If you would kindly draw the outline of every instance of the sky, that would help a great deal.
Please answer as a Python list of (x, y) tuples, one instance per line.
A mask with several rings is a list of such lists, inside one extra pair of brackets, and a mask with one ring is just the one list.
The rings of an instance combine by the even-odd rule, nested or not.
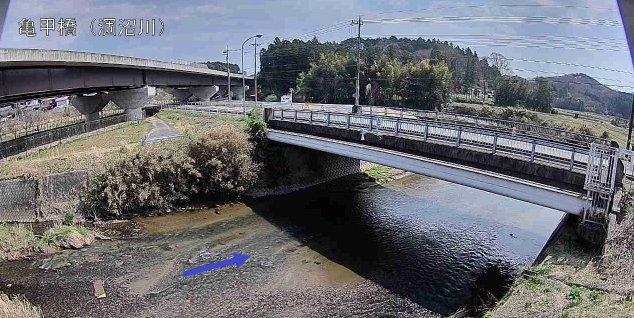
[[(616, 0), (524, 0), (520, 4), (516, 1), (433, 1), (403, 0), (377, 1), (331, 0), (293, 1), (289, 0), (229, 1), (200, 0), (108, 1), (78, 0), (51, 1), (33, 0), (11, 0), (0, 42), (0, 48), (36, 48), (94, 52), (170, 61), (225, 61), (223, 50), (227, 47), (239, 50), (246, 39), (256, 34), (264, 34), (258, 42), (267, 45), (277, 37), (284, 39), (301, 38), (309, 41), (315, 34), (320, 41), (339, 41), (356, 36), (357, 29), (349, 23), (360, 16), (362, 20), (418, 18), (424, 22), (364, 23), (361, 29), (361, 37), (389, 36), (435, 38), (448, 41), (463, 47), (470, 46), (481, 58), (495, 52), (508, 57), (514, 73), (528, 78), (559, 75), (569, 73), (585, 73), (617, 90), (632, 92), (634, 87), (632, 64)], [(74, 18), (76, 22), (76, 36), (60, 36), (59, 32), (50, 31), (48, 37), (40, 27), (40, 19), (54, 18), (56, 30), (60, 19)], [(99, 19), (116, 19), (116, 35), (99, 36)], [(254, 70), (254, 52), (250, 41), (245, 45), (244, 67), (250, 75)], [(124, 24), (120, 19), (134, 19), (136, 36), (118, 35)], [(22, 19), (32, 19), (36, 35), (31, 37), (19, 33)], [(155, 20), (155, 35), (139, 34), (141, 20)], [(569, 21), (574, 23), (526, 22), (526, 17), (547, 17), (556, 22)], [(241, 64), (240, 51), (231, 52), (230, 62)], [(472, 17), (463, 22), (447, 21), (448, 17)], [(586, 23), (575, 23), (564, 18), (587, 18)], [(159, 18), (163, 23), (163, 33), (159, 36), (161, 28)], [(91, 34), (91, 22), (96, 35)]]

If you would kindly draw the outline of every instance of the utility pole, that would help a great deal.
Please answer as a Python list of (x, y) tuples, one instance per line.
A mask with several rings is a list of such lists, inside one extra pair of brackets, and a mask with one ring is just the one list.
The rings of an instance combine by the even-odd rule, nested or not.
[(254, 46), (254, 61), (255, 73), (254, 77), (255, 95), (255, 103), (257, 103), (258, 99), (257, 100), (258, 96), (257, 75), (257, 47), (261, 44), (257, 44), (257, 38), (254, 38), (254, 44), (250, 44), (253, 46)]
[(357, 68), (356, 87), (355, 104), (353, 108), (353, 112), (358, 112), (360, 95), (360, 65), (361, 43), (361, 26), (363, 23), (360, 15), (357, 21), (352, 20), (352, 24), (357, 24), (358, 26), (358, 34), (357, 57)]
[(226, 48), (227, 49), (223, 51), (223, 54), (226, 55), (226, 63), (227, 69), (228, 83), (227, 82), (228, 89), (227, 87), (228, 91), (227, 92), (228, 102), (231, 102), (231, 86), (230, 82), (231, 80), (229, 64), (229, 53), (230, 51), (227, 44)]
[(625, 148), (629, 150), (630, 148), (630, 141), (632, 141), (632, 119), (634, 119), (634, 97), (632, 97), (632, 107), (630, 110), (630, 122), (629, 127), (627, 133), (627, 145), (625, 145)]

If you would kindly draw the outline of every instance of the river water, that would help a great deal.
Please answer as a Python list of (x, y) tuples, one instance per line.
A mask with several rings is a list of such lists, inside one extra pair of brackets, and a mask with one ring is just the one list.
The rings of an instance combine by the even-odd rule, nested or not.
[(311, 248), (360, 275), (434, 312), (445, 314), (461, 307), (475, 305), (490, 292), (499, 298), (506, 291), (504, 287), (511, 283), (509, 274), (519, 265), (532, 264), (563, 216), (561, 212), (478, 190), (418, 175), (412, 175), (382, 186), (371, 186), (359, 189), (342, 186), (326, 185), (267, 200), (252, 206), (253, 210), (281, 227), (289, 228)]
[[(123, 224), (136, 234), (111, 241), (99, 242), (88, 248), (51, 254), (38, 254), (29, 259), (0, 263), (0, 292), (24, 296), (41, 307), (46, 317), (100, 317), (104, 318), (169, 317), (407, 317), (438, 317), (464, 307), (472, 308), (491, 293), (500, 299), (511, 280), (510, 273), (519, 265), (532, 263), (559, 222), (562, 213), (512, 199), (422, 176), (413, 175), (382, 185), (339, 181), (310, 188), (283, 196), (153, 217), (139, 218)], [(181, 271), (231, 258), (233, 252), (251, 256), (240, 268), (229, 266), (184, 278)], [(108, 298), (94, 300), (92, 281), (103, 280)]]

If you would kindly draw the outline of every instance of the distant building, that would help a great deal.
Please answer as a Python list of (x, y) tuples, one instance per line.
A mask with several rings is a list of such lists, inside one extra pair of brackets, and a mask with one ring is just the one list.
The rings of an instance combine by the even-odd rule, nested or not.
[(67, 106), (69, 105), (69, 98), (68, 96), (64, 96), (64, 97), (57, 98), (55, 99), (55, 103), (56, 107)]
[(18, 103), (19, 107), (23, 109), (31, 107), (39, 107), (40, 103), (39, 100), (30, 100), (28, 101), (22, 101)]

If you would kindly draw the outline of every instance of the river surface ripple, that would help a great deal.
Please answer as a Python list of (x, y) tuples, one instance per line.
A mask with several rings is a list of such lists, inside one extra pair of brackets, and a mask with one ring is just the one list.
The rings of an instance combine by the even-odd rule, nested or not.
[(334, 261), (347, 267), (362, 276), (437, 313), (445, 314), (461, 307), (477, 305), (477, 299), (490, 292), (500, 298), (510, 282), (509, 273), (519, 265), (532, 263), (563, 216), (561, 212), (490, 193), (418, 175), (413, 175), (384, 185), (352, 190), (331, 185), (313, 188), (289, 195), (266, 200), (266, 204), (257, 204), (253, 211), (296, 233), (307, 245)]

